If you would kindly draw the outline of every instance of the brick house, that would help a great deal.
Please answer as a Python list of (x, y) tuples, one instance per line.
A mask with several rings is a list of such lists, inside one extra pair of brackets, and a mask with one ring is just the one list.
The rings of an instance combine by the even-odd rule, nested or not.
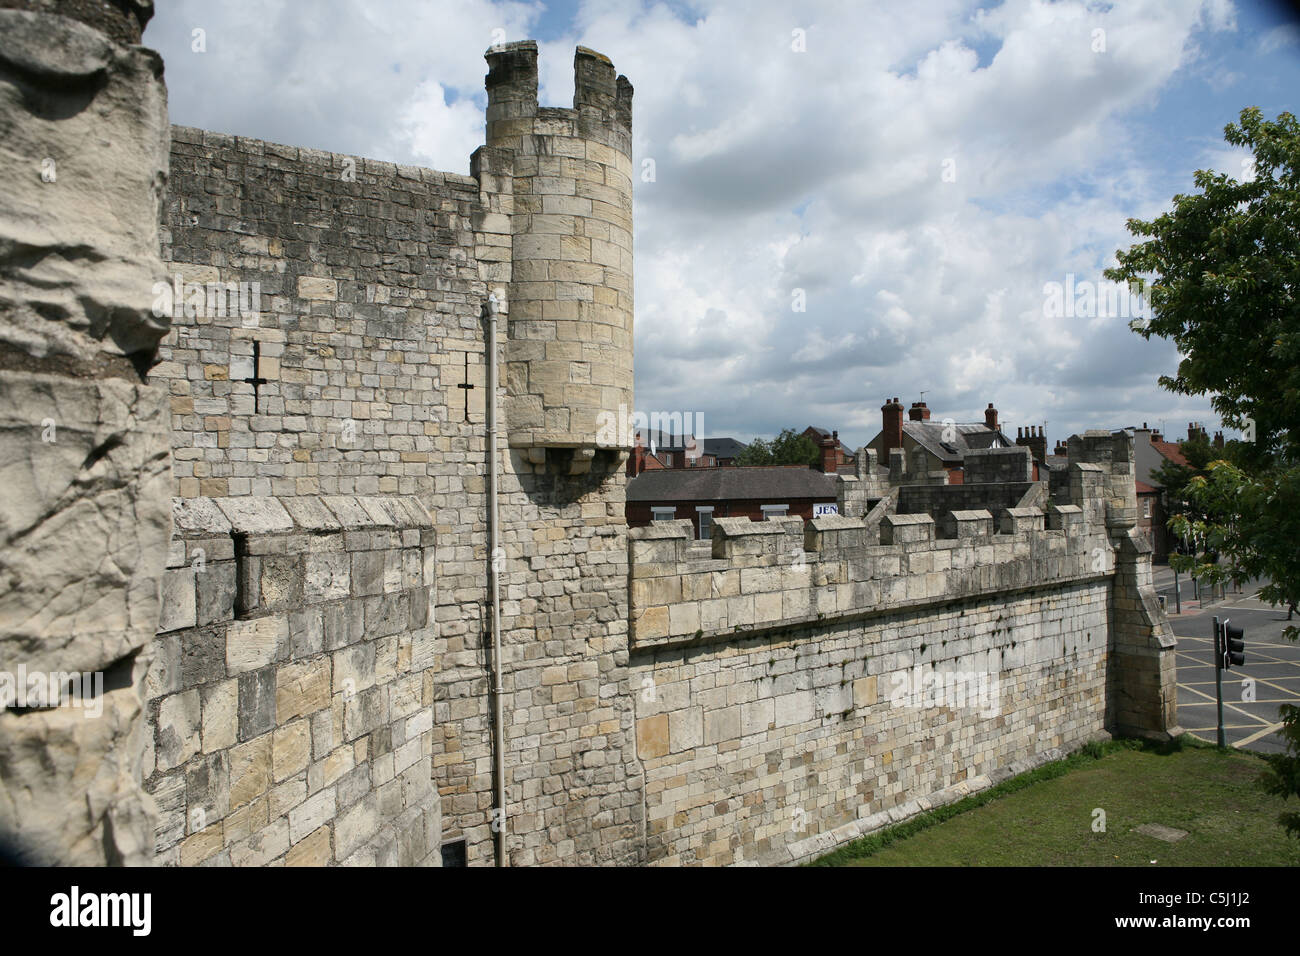
[(1167, 561), (1170, 545), (1170, 535), (1166, 526), (1167, 514), (1165, 507), (1163, 490), (1144, 481), (1136, 480), (1136, 487), (1138, 514), (1138, 526), (1153, 546), (1153, 560), (1159, 562)]
[(627, 461), (626, 474), (632, 478), (644, 471), (704, 467), (730, 467), (746, 445), (732, 438), (697, 439), (694, 435), (672, 436), (651, 430), (647, 432), (637, 431), (634, 448)]
[(729, 467), (735, 465), (735, 460), (748, 445), (730, 437), (703, 439), (703, 452), (706, 457), (711, 459), (716, 466)]
[(626, 520), (629, 527), (641, 527), (658, 520), (690, 519), (697, 539), (708, 540), (713, 518), (746, 516), (753, 520), (798, 515), (806, 520), (813, 518), (815, 505), (836, 504), (837, 479), (833, 471), (828, 474), (812, 467), (793, 466), (724, 467), (647, 470), (627, 482)]
[(946, 469), (950, 484), (962, 484), (964, 456), (968, 450), (1026, 446), (1030, 448), (1034, 464), (1034, 479), (1039, 480), (1039, 468), (1046, 464), (1046, 440), (1041, 429), (1022, 430), (1014, 442), (1003, 432), (999, 424), (997, 410), (989, 402), (983, 423), (961, 423), (932, 420), (931, 413), (925, 402), (913, 402), (905, 420), (901, 401), (896, 397), (882, 405), (882, 430), (865, 446), (876, 451), (878, 461), (887, 464), (893, 448), (903, 448), (907, 471), (914, 472), (919, 468), (923, 474)]
[[(801, 437), (807, 437), (820, 447), (824, 447), (824, 443), (829, 439), (831, 441), (834, 452), (834, 470), (848, 470), (856, 463), (856, 455), (847, 450), (838, 438), (838, 432), (828, 430), (815, 426), (810, 426), (801, 433)], [(823, 471), (826, 466), (823, 462)]]
[[(1153, 548), (1153, 561), (1165, 562), (1176, 543), (1167, 527), (1168, 516), (1175, 512), (1176, 503), (1169, 502), (1163, 488), (1155, 478), (1155, 473), (1166, 463), (1188, 466), (1179, 442), (1166, 441), (1160, 430), (1148, 428), (1145, 422), (1141, 428), (1134, 428), (1134, 455), (1139, 504), (1139, 522), (1147, 532)], [(1188, 430), (1189, 438), (1198, 434), (1199, 428), (1195, 423), (1189, 423)], [(1215, 440), (1221, 446), (1221, 434)], [(1148, 508), (1152, 514), (1146, 515)]]

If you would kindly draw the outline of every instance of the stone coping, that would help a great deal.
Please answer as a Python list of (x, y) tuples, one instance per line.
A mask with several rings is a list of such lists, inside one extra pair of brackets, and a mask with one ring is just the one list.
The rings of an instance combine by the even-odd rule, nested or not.
[(173, 537), (196, 537), (238, 534), (264, 535), (298, 533), (322, 534), (356, 530), (383, 529), (404, 530), (433, 528), (433, 519), (415, 496), (340, 496), (302, 497), (243, 496), (223, 498), (172, 498)]

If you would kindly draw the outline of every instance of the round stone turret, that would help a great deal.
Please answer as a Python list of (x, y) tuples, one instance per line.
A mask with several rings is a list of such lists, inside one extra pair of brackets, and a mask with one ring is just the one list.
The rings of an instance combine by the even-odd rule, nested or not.
[(510, 446), (527, 450), (530, 461), (569, 473), (613, 469), (632, 444), (627, 423), (633, 403), (633, 299), (631, 113), (632, 86), (603, 55), (579, 46), (576, 53), (574, 108), (539, 108), (537, 100), (537, 48), (533, 40), (492, 47), (487, 53), (487, 146), (513, 153), (513, 241), (506, 357), (506, 422)]

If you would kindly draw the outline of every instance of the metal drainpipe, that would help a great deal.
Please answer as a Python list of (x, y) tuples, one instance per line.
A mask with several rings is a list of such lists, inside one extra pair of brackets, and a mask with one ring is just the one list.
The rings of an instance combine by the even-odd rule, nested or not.
[(496, 865), (501, 868), (509, 865), (506, 850), (507, 820), (505, 790), (503, 693), (500, 630), (500, 606), (497, 557), (499, 544), (498, 532), (497, 353), (497, 297), (492, 293), (488, 298), (488, 343), (487, 386), (489, 509), (489, 553), (492, 647), (492, 674), (494, 709), (494, 755), (496, 788), (493, 824), (496, 830)]

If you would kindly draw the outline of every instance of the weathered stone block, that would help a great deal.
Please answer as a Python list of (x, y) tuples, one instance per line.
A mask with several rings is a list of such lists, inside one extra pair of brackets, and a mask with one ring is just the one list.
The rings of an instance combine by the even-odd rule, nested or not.
[(201, 704), (199, 690), (191, 690), (163, 698), (159, 703), (156, 739), (156, 758), (158, 770), (165, 772), (183, 764), (200, 749)]
[(206, 563), (203, 570), (196, 572), (195, 577), (197, 592), (197, 624), (201, 626), (232, 620), (235, 612), (236, 582), (236, 569), (233, 561), (215, 561)]
[(274, 731), (273, 740), (273, 779), (278, 783), (306, 769), (310, 758), (310, 737), (309, 722), (305, 719), (298, 719)]
[(279, 720), (284, 723), (300, 716), (310, 715), (328, 706), (330, 701), (331, 675), (331, 665), (329, 657), (322, 657), (312, 661), (286, 664), (277, 669), (276, 676), (276, 712)]
[(226, 631), (226, 667), (229, 674), (233, 676), (257, 669), (274, 663), (282, 637), (287, 640), (287, 618), (277, 615), (230, 623)]
[(248, 741), (271, 730), (276, 725), (276, 673), (274, 667), (267, 667), (257, 671), (244, 674), (238, 678), (239, 696), (239, 737), (241, 741)]
[(232, 810), (249, 803), (265, 794), (269, 790), (271, 779), (272, 736), (268, 733), (251, 741), (238, 745), (230, 750), (230, 805)]
[(637, 720), (637, 746), (639, 756), (644, 759), (664, 756), (670, 751), (670, 731), (669, 716), (665, 713)]
[(158, 628), (159, 633), (194, 626), (196, 622), (196, 606), (195, 573), (189, 566), (163, 572), (162, 583), (161, 612)]
[(204, 753), (210, 753), (231, 747), (236, 743), (239, 729), (238, 680), (229, 680), (207, 686), (202, 689), (202, 748)]

